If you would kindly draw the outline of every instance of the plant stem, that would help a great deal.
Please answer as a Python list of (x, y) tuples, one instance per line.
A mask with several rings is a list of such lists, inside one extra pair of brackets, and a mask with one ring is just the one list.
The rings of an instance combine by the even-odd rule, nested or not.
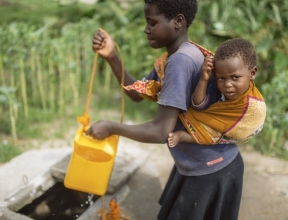
[(20, 74), (21, 90), (22, 99), (23, 101), (24, 111), (24, 115), (27, 120), (29, 114), (27, 98), (26, 81), (25, 73), (24, 68), (24, 64), (23, 59), (21, 59), (19, 60)]
[(41, 101), (42, 107), (45, 111), (46, 109), (46, 104), (45, 91), (44, 93), (45, 89), (45, 86), (43, 82), (42, 66), (41, 65), (40, 60), (40, 56), (38, 55), (36, 55), (37, 74), (37, 76), (39, 87)]

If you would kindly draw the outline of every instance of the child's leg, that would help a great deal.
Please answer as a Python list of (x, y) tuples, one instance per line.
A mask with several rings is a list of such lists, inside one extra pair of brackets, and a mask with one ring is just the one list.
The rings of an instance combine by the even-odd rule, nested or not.
[(196, 142), (188, 132), (184, 131), (175, 131), (177, 132), (173, 132), (169, 133), (168, 138), (168, 143), (169, 147), (173, 147), (177, 145), (180, 142), (192, 143), (196, 143)]

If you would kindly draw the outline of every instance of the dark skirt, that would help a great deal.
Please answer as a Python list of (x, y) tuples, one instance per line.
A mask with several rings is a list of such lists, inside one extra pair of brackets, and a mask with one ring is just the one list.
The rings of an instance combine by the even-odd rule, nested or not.
[(175, 166), (173, 168), (169, 178), (159, 202), (161, 206), (161, 209), (158, 216), (158, 220), (237, 220), (238, 216), (242, 192), (242, 188), (244, 168), (244, 164), (240, 152), (235, 159), (227, 166), (221, 170), (211, 174), (199, 176), (184, 176), (179, 174)]

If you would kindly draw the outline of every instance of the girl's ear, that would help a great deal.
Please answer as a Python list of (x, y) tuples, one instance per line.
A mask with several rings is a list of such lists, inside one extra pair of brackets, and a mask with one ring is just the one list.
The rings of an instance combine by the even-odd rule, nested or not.
[(257, 70), (258, 70), (257, 66), (255, 66), (251, 69), (250, 70), (250, 80), (253, 81), (254, 81), (254, 80), (256, 76)]
[(177, 29), (181, 28), (184, 24), (185, 23), (185, 19), (184, 15), (180, 14), (179, 14), (174, 18), (175, 20), (175, 28)]

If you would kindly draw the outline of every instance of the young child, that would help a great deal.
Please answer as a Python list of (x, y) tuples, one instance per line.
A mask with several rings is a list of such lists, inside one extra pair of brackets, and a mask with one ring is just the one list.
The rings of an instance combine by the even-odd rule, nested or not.
[[(188, 111), (191, 101), (191, 96), (195, 89), (200, 77), (202, 64), (204, 60), (204, 55), (198, 47), (190, 43), (188, 37), (188, 29), (195, 17), (197, 10), (197, 0), (145, 0), (144, 9), (146, 24), (144, 31), (150, 46), (154, 48), (165, 48), (167, 53), (156, 61), (155, 67), (144, 79), (149, 80), (156, 80), (161, 83), (161, 90), (157, 101), (158, 109), (154, 118), (142, 124), (130, 125), (118, 123), (107, 120), (96, 121), (86, 132), (87, 135), (101, 140), (114, 134), (126, 137), (136, 141), (148, 143), (167, 143), (168, 134), (173, 131), (185, 130), (184, 126), (178, 117), (180, 113)], [(241, 198), (244, 166), (243, 161), (236, 144), (218, 144), (206, 146), (192, 143), (178, 143), (177, 147), (169, 148), (175, 164), (160, 200), (161, 209), (158, 215), (158, 220), (184, 220), (188, 219), (199, 220), (237, 220)], [(93, 50), (98, 52), (110, 65), (114, 74), (120, 83), (122, 69), (121, 62), (115, 50), (115, 45), (110, 35), (100, 28), (93, 38)], [(130, 90), (125, 92), (135, 103), (144, 99), (135, 90)], [(125, 70), (125, 81), (123, 86), (131, 85), (137, 81)], [(207, 101), (209, 105), (219, 100), (213, 97)], [(164, 73), (165, 69), (165, 75), (158, 73)]]
[[(206, 56), (203, 65), (200, 79), (192, 96), (192, 107), (188, 110), (187, 114), (183, 114), (181, 117), (185, 125), (185, 119), (193, 117), (190, 123), (191, 126), (186, 126), (189, 132), (184, 131), (170, 132), (168, 139), (168, 143), (170, 147), (176, 146), (179, 141), (188, 143), (213, 144), (217, 143), (240, 142), (245, 141), (258, 133), (262, 130), (266, 114), (266, 106), (263, 98), (253, 82), (256, 76), (257, 71), (256, 60), (256, 53), (252, 44), (246, 40), (239, 38), (235, 38), (227, 41), (220, 45), (215, 54), (214, 65), (214, 72), (218, 88), (222, 95), (219, 103), (212, 104), (208, 109), (198, 113), (196, 110), (202, 110), (206, 107), (205, 104), (212, 94), (206, 93), (209, 78), (210, 79), (213, 67), (213, 56)], [(229, 121), (226, 120), (229, 116)], [(229, 115), (232, 112), (234, 113)]]

